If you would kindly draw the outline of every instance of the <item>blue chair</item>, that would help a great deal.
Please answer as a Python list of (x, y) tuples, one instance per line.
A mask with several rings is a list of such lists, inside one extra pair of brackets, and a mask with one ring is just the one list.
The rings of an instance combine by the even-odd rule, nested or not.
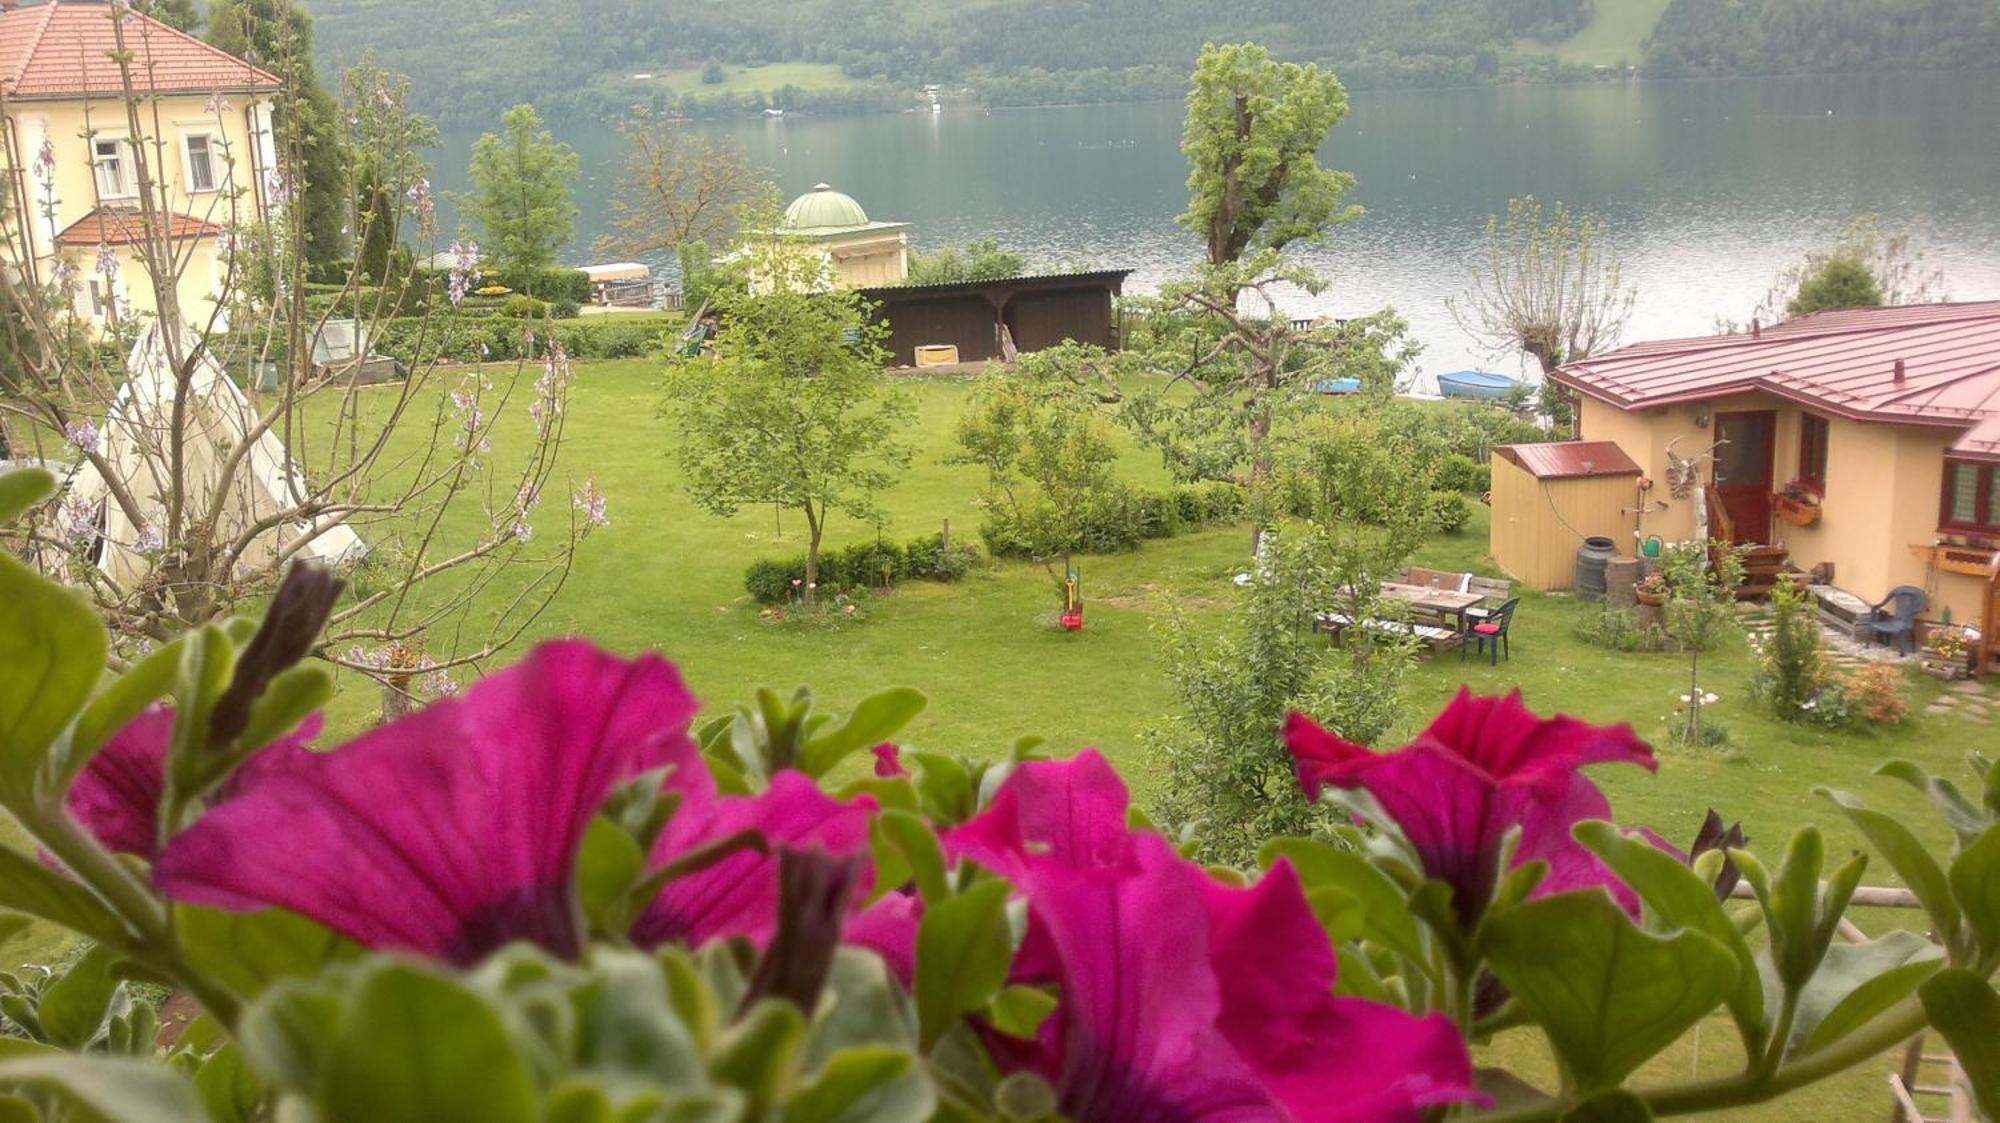
[(1489, 654), (1489, 665), (1496, 665), (1504, 647), (1508, 658), (1511, 662), (1511, 647), (1508, 635), (1512, 617), (1520, 601), (1519, 597), (1508, 599), (1496, 608), (1481, 616), (1467, 616), (1461, 643), (1461, 662), (1465, 656), (1465, 641), (1476, 643), (1480, 652)]
[(1900, 653), (1906, 655), (1913, 653), (1915, 648), (1914, 627), (1918, 615), (1928, 606), (1927, 594), (1921, 589), (1911, 586), (1899, 586), (1892, 590), (1884, 600), (1872, 606), (1860, 623), (1871, 643), (1880, 638), (1893, 638)]

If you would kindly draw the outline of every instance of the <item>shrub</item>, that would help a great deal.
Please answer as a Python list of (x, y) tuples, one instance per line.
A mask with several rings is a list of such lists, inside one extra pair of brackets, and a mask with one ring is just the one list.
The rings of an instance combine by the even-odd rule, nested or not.
[(547, 302), (528, 296), (518, 294), (507, 297), (502, 304), (501, 313), (507, 317), (519, 319), (537, 319), (546, 318), (551, 307)]
[(803, 557), (794, 562), (762, 559), (751, 563), (746, 572), (745, 588), (756, 601), (763, 604), (781, 604), (793, 598), (794, 588), (791, 582), (795, 575), (802, 581)]
[(1067, 552), (1112, 553), (1132, 550), (1145, 540), (1171, 537), (1190, 528), (1234, 522), (1241, 517), (1247, 506), (1242, 488), (1222, 481), (1177, 486), (1167, 493), (1122, 489), (1105, 495), (1086, 510), (1059, 512), (1047, 500), (1034, 500), (1016, 507), (991, 504), (979, 530), (989, 552), (998, 557), (1049, 557)]
[(913, 539), (905, 547), (905, 573), (910, 579), (952, 582), (962, 579), (970, 570), (979, 555), (976, 548), (963, 542), (953, 543), (948, 549), (940, 533)]
[[(822, 550), (816, 590), (823, 598), (885, 588), (907, 579), (954, 582), (968, 573), (979, 555), (976, 547), (957, 541), (947, 551), (939, 534), (914, 539), (905, 547), (882, 541), (863, 542), (838, 550)], [(752, 563), (745, 571), (744, 589), (759, 603), (769, 605), (788, 604), (799, 599), (804, 591), (805, 557), (800, 555), (784, 560), (762, 559)]]
[(1485, 495), (1491, 488), (1490, 465), (1475, 461), (1472, 457), (1461, 452), (1450, 452), (1438, 461), (1435, 483), (1439, 488), (1475, 496)]
[(1573, 631), (1577, 638), (1587, 644), (1621, 652), (1660, 651), (1665, 649), (1667, 641), (1664, 631), (1657, 625), (1640, 628), (1635, 609), (1606, 606), (1578, 622)]
[(1454, 490), (1441, 490), (1431, 493), (1430, 511), (1432, 522), (1438, 532), (1445, 534), (1456, 534), (1462, 531), (1470, 518), (1470, 511), (1461, 493)]
[(1761, 691), (1777, 719), (1786, 721), (1823, 720), (1825, 715), (1811, 712), (1805, 706), (1813, 701), (1827, 677), (1820, 653), (1820, 632), (1810, 594), (1794, 581), (1782, 580), (1773, 589), (1773, 625), (1769, 647), (1759, 662), (1757, 679), (1761, 680)]
[(1860, 718), (1872, 723), (1899, 724), (1909, 716), (1909, 703), (1903, 695), (1903, 676), (1896, 666), (1883, 663), (1871, 663), (1840, 675), (1840, 687), (1851, 707)]
[(556, 319), (572, 319), (577, 317), (581, 311), (579, 302), (564, 299), (550, 302), (550, 315)]
[[(887, 588), (906, 576), (906, 553), (896, 545), (879, 541), (857, 544), (839, 552), (835, 562), (840, 578), (839, 585), (848, 588)], [(827, 559), (822, 557), (822, 567), (826, 567)]]

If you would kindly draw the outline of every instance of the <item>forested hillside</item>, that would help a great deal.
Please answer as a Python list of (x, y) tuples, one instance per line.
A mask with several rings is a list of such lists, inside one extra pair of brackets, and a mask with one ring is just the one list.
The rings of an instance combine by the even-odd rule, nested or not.
[[(414, 75), (419, 106), (443, 123), (486, 122), (505, 104), (528, 97), (553, 118), (610, 114), (641, 102), (699, 113), (775, 107), (855, 108), (905, 106), (923, 83), (969, 88), (989, 104), (1036, 104), (1179, 96), (1192, 60), (1203, 41), (1257, 40), (1281, 57), (1330, 63), (1351, 86), (1458, 83), (1498, 77), (1506, 65), (1534, 60), (1592, 21), (1592, 0), (750, 0), (306, 0), (317, 18), (323, 62), (344, 65), (372, 48), (383, 65)], [(1876, 67), (1990, 65), (2000, 62), (2000, 0), (1672, 0), (1656, 28), (1629, 55), (1657, 74), (1757, 73)]]

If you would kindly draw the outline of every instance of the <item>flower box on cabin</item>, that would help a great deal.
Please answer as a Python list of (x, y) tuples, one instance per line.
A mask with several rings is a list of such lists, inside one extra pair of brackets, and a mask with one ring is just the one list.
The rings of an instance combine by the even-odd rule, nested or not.
[(1822, 511), (1820, 504), (1814, 499), (1799, 499), (1788, 496), (1783, 493), (1774, 493), (1772, 497), (1773, 511), (1776, 516), (1788, 523), (1799, 526), (1810, 526), (1820, 519)]

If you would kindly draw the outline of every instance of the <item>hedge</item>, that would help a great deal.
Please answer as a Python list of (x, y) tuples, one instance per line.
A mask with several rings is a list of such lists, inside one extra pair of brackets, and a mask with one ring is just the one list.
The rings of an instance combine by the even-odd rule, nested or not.
[[(941, 533), (913, 539), (903, 547), (881, 540), (856, 544), (841, 550), (822, 551), (819, 561), (816, 594), (829, 595), (890, 587), (904, 580), (957, 581), (966, 575), (978, 558), (978, 549), (960, 542), (946, 548)], [(745, 589), (761, 604), (783, 604), (802, 597), (807, 559), (801, 555), (784, 560), (766, 559), (751, 563), (745, 574)]]
[(1082, 512), (1060, 512), (1044, 500), (1019, 509), (992, 507), (981, 524), (981, 535), (992, 555), (1003, 557), (1046, 557), (1065, 552), (1112, 553), (1134, 549), (1145, 540), (1171, 537), (1187, 529), (1240, 520), (1246, 507), (1244, 491), (1226, 481), (1174, 486), (1170, 491), (1125, 490), (1107, 497)]

